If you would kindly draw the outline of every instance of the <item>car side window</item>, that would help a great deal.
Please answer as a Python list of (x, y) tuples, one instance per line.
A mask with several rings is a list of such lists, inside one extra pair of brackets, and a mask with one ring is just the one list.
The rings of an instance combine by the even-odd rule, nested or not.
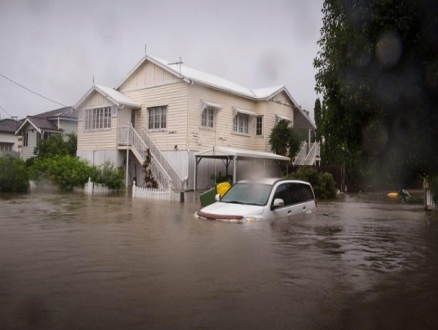
[(296, 204), (301, 202), (302, 200), (300, 194), (300, 189), (298, 184), (289, 184), (289, 195), (291, 200), (291, 204)]
[(300, 188), (301, 194), (303, 201), (315, 200), (314, 199), (314, 195), (310, 186), (302, 184), (300, 184)]
[(278, 186), (274, 195), (273, 202), (276, 198), (280, 198), (284, 201), (284, 205), (286, 206), (291, 204), (290, 196), (289, 195), (288, 184), (285, 183)]

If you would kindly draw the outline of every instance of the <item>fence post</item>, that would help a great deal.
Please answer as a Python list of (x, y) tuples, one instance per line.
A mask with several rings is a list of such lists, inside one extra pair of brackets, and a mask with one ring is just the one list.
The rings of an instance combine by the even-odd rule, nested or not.
[(91, 177), (89, 177), (89, 179), (87, 183), (87, 188), (86, 190), (87, 194), (92, 194), (93, 192), (93, 183), (91, 181)]
[(134, 199), (136, 196), (136, 182), (134, 179), (132, 187), (132, 195)]

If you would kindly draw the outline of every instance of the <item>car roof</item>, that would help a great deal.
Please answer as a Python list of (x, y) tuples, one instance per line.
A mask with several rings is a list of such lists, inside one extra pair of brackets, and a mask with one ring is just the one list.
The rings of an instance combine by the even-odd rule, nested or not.
[(237, 182), (240, 183), (257, 183), (261, 184), (274, 185), (278, 182), (283, 181), (299, 183), (310, 185), (310, 183), (305, 181), (293, 179), (281, 178), (259, 178), (261, 179), (249, 180), (242, 180)]

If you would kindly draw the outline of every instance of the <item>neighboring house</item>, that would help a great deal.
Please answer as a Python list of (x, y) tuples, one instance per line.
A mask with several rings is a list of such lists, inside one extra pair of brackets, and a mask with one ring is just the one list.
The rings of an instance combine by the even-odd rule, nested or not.
[(50, 134), (55, 133), (69, 133), (73, 132), (77, 134), (78, 131), (77, 126), (77, 113), (71, 106), (62, 108), (46, 112), (32, 116), (28, 116), (22, 120), (20, 125), (15, 132), (15, 136), (22, 136), (22, 150), (21, 154), (23, 159), (26, 160), (34, 155), (34, 149), (40, 139), (47, 139)]
[(20, 125), (19, 121), (15, 119), (0, 119), (0, 155), (10, 152), (15, 152), (19, 153), (21, 150), (21, 140), (19, 136), (15, 136), (15, 132)]
[[(119, 166), (125, 166), (128, 185), (135, 179), (140, 186), (143, 182), (142, 165), (146, 157), (146, 149), (151, 149), (154, 165), (153, 171), (163, 187), (169, 184), (179, 190), (191, 190), (195, 188), (195, 179), (198, 188), (204, 189), (212, 185), (212, 176), (232, 172), (235, 180), (247, 177), (251, 169), (261, 170), (273, 162), (290, 160), (286, 157), (272, 154), (268, 140), (271, 130), (281, 119), (289, 121), (292, 127), (313, 130), (315, 126), (299, 106), (284, 86), (251, 90), (228, 81), (178, 64), (174, 64), (146, 55), (115, 88), (94, 85), (74, 106), (78, 113), (78, 156), (98, 165), (108, 160)], [(245, 167), (235, 166), (241, 160), (248, 160)]]

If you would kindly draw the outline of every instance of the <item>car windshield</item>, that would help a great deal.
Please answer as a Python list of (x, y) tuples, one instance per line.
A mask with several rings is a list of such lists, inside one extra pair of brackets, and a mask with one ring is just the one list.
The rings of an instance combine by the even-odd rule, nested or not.
[(221, 202), (242, 204), (253, 205), (266, 205), (272, 187), (271, 185), (255, 183), (237, 183), (230, 188), (221, 200)]

